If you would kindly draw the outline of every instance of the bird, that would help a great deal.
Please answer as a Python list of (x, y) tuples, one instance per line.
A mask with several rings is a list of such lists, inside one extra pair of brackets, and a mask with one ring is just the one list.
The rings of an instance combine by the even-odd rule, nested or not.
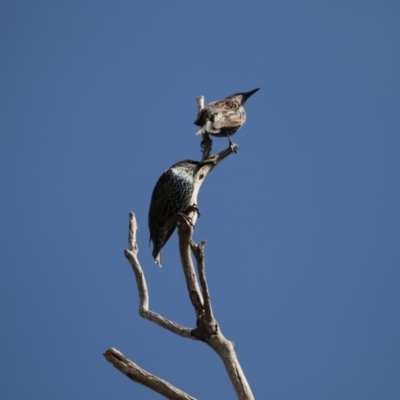
[(149, 209), (148, 222), (150, 233), (150, 243), (153, 242), (153, 249), (152, 254), (156, 264), (162, 267), (161, 250), (169, 239), (176, 228), (176, 219), (177, 215), (182, 214), (190, 210), (195, 210), (199, 213), (197, 206), (190, 203), (194, 190), (194, 177), (196, 173), (205, 163), (187, 159), (176, 163), (162, 173), (153, 190)]
[(209, 134), (218, 137), (227, 137), (231, 146), (233, 144), (230, 137), (239, 130), (246, 120), (246, 113), (243, 106), (249, 97), (259, 90), (259, 88), (255, 89), (247, 92), (236, 93), (221, 100), (210, 103), (200, 110), (194, 124), (201, 127), (196, 133), (197, 135), (204, 134)]

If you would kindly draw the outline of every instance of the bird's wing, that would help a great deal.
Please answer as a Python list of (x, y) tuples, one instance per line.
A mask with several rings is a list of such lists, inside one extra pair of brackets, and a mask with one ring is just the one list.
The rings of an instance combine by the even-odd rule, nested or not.
[(215, 112), (216, 107), (217, 109), (224, 104), (224, 101), (215, 101), (210, 103), (209, 103), (199, 111), (198, 115), (195, 121), (194, 120), (194, 124), (200, 126), (204, 126), (208, 120), (213, 120), (213, 116)]
[(209, 110), (207, 106), (206, 106), (199, 112), (197, 117), (195, 121), (194, 122), (195, 125), (202, 126), (204, 125), (209, 117)]
[(173, 224), (169, 230), (168, 231), (163, 242), (162, 246), (164, 246), (167, 242), (175, 230), (176, 226), (176, 224)]
[(231, 128), (240, 126), (244, 123), (242, 114), (236, 110), (228, 109), (224, 109), (219, 112), (214, 116), (214, 120), (213, 127), (217, 133), (224, 128)]
[(153, 193), (149, 214), (150, 241), (152, 240), (151, 234), (156, 231), (159, 224), (163, 221), (164, 217), (163, 213), (166, 204), (170, 196), (172, 189), (172, 183), (169, 176), (170, 171), (165, 171), (162, 175), (157, 183)]

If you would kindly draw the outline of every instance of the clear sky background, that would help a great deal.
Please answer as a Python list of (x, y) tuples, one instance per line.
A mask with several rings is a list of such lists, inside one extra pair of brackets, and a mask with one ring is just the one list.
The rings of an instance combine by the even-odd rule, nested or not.
[[(215, 314), (225, 335), (233, 342), (256, 399), (355, 400), (400, 399), (400, 1), (172, 1), (3, 1), (0, 5), (0, 107), (0, 215), (1, 399), (160, 399), (158, 395), (128, 380), (103, 359), (102, 352), (114, 346), (139, 365), (200, 399), (229, 399), (236, 398), (220, 360), (204, 343), (179, 338), (138, 316), (138, 294), (132, 271), (122, 252), (127, 245), (128, 211), (137, 213), (139, 254), (148, 281), (151, 309), (187, 327), (196, 325), (178, 260), (176, 234), (163, 249), (164, 268), (154, 265), (148, 243), (147, 216), (151, 192), (162, 171), (185, 158), (200, 159), (199, 138), (195, 136), (196, 97), (203, 94), (208, 103), (236, 92), (262, 88), (247, 102), (247, 123), (233, 138), (240, 148), (207, 177), (198, 199), (202, 215), (196, 226), (195, 241), (206, 239), (207, 272)], [(215, 138), (214, 152), (225, 148), (228, 140)]]

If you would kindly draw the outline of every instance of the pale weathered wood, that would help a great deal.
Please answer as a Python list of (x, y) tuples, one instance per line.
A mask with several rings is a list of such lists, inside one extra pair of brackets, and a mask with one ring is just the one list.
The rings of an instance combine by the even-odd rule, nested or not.
[[(138, 246), (136, 240), (136, 235), (138, 227), (134, 213), (129, 213), (129, 248), (125, 251), (125, 255), (129, 262), (135, 275), (139, 296), (139, 314), (143, 317), (168, 330), (182, 337), (203, 341), (215, 351), (224, 363), (225, 368), (239, 400), (254, 400), (253, 394), (241, 367), (234, 349), (233, 343), (224, 337), (214, 316), (205, 271), (204, 241), (199, 244), (194, 243), (192, 238), (193, 232), (198, 216), (197, 211), (190, 211), (187, 215), (188, 219), (180, 218), (178, 222), (179, 249), (182, 266), (191, 302), (194, 308), (197, 319), (196, 328), (187, 328), (165, 318), (149, 309), (149, 296), (145, 277), (138, 258)], [(147, 372), (125, 357), (118, 350), (111, 348), (104, 353), (105, 358), (116, 368), (134, 381), (144, 385), (169, 399), (186, 400), (195, 399), (167, 382)], [(198, 206), (198, 195), (200, 188), (206, 177), (219, 163), (232, 153), (236, 153), (237, 145), (233, 144), (226, 149), (215, 155), (211, 155), (212, 141), (208, 134), (204, 134), (202, 144), (202, 156), (201, 165), (194, 177), (194, 189), (190, 204)], [(204, 106), (204, 95), (196, 98), (199, 112)], [(192, 252), (195, 258), (197, 273), (192, 261)]]
[(103, 354), (106, 359), (117, 369), (124, 374), (130, 379), (147, 387), (157, 392), (170, 400), (196, 400), (195, 398), (180, 390), (164, 380), (149, 373), (125, 357), (122, 353), (112, 347)]
[(197, 269), (201, 288), (203, 296), (204, 302), (204, 310), (206, 318), (213, 319), (213, 315), (211, 301), (208, 286), (206, 279), (205, 270), (205, 261), (204, 248), (206, 243), (207, 242), (203, 241), (199, 244), (195, 244), (193, 241), (189, 244), (191, 245), (191, 249), (195, 257), (197, 265)]
[[(197, 318), (196, 328), (192, 331), (192, 334), (207, 344), (217, 353), (224, 363), (227, 372), (239, 400), (254, 400), (253, 394), (241, 367), (234, 349), (233, 343), (225, 338), (220, 329), (217, 321), (213, 316), (209, 292), (205, 274), (204, 255), (204, 246), (194, 244), (192, 237), (193, 229), (186, 220), (178, 227), (179, 243), (179, 249), (186, 254), (191, 249), (194, 251), (201, 283), (204, 298), (203, 309), (199, 312), (194, 304), (196, 312)], [(192, 263), (188, 261), (186, 256), (183, 258), (181, 253), (182, 266), (184, 270), (191, 270), (193, 267)], [(205, 302), (209, 302), (209, 305), (205, 306)], [(187, 248), (183, 248), (187, 244)]]
[(196, 99), (198, 106), (198, 112), (200, 112), (204, 107), (204, 96), (202, 95), (196, 98)]
[(183, 337), (195, 339), (191, 334), (192, 329), (184, 327), (174, 322), (169, 320), (158, 314), (150, 310), (149, 309), (149, 298), (146, 280), (137, 255), (139, 250), (136, 240), (136, 232), (138, 228), (135, 216), (132, 212), (129, 215), (129, 250), (125, 250), (125, 255), (130, 263), (136, 279), (139, 295), (139, 313), (143, 318), (147, 319), (168, 330), (178, 335)]

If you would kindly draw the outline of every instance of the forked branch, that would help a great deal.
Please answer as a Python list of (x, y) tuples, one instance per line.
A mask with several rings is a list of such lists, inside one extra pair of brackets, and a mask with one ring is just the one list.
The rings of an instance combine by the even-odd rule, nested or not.
[(131, 212), (129, 215), (129, 249), (125, 250), (125, 255), (131, 266), (135, 276), (139, 294), (139, 313), (143, 318), (147, 319), (168, 330), (180, 336), (194, 339), (191, 334), (191, 328), (186, 328), (174, 322), (169, 320), (158, 314), (150, 310), (149, 309), (149, 298), (146, 280), (142, 268), (138, 259), (138, 253), (139, 249), (136, 240), (136, 232), (138, 227), (135, 215)]
[[(182, 337), (203, 341), (217, 353), (223, 362), (229, 377), (239, 400), (254, 400), (252, 393), (234, 350), (233, 343), (225, 338), (220, 329), (217, 321), (213, 315), (209, 289), (206, 278), (205, 269), (204, 241), (199, 244), (194, 243), (192, 238), (194, 226), (197, 220), (198, 214), (194, 211), (190, 211), (187, 215), (191, 221), (189, 224), (186, 218), (181, 218), (178, 223), (179, 249), (181, 261), (190, 299), (194, 308), (197, 319), (197, 323), (195, 328), (184, 327), (154, 312), (149, 309), (149, 296), (145, 277), (138, 258), (138, 246), (136, 240), (136, 235), (138, 227), (134, 213), (129, 213), (129, 248), (125, 251), (125, 255), (129, 262), (135, 275), (139, 296), (139, 314), (143, 317), (168, 330)], [(111, 348), (104, 353), (105, 358), (116, 368), (134, 381), (144, 385), (169, 399), (190, 400), (194, 398), (165, 381), (147, 372), (128, 359), (118, 350)], [(201, 186), (206, 176), (215, 166), (229, 155), (236, 151), (237, 146), (233, 144), (226, 149), (215, 155), (211, 155), (212, 141), (206, 133), (203, 137), (202, 147), (203, 155), (201, 161), (202, 165), (197, 172), (194, 178), (194, 190), (190, 204), (197, 204), (197, 197)], [(198, 100), (199, 111), (204, 105), (204, 98), (202, 95)], [(196, 261), (196, 271), (192, 259), (192, 252)]]

